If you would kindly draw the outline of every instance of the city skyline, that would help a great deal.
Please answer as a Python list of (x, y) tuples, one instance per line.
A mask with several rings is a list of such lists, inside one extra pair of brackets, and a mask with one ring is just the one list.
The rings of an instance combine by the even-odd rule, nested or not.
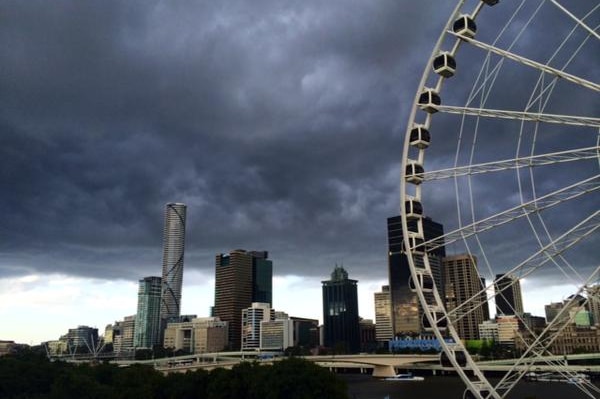
[[(273, 307), (295, 316), (321, 319), (320, 284), (334, 264), (343, 264), (359, 283), (359, 314), (374, 319), (373, 293), (388, 283), (388, 254), (385, 219), (399, 215), (400, 157), (408, 115), (420, 75), (452, 5), (433, 0), (418, 2), (351, 2), (340, 4), (307, 1), (290, 6), (271, 0), (252, 5), (235, 1), (186, 3), (171, 7), (159, 2), (121, 2), (85, 3), (61, 0), (50, 7), (11, 1), (0, 6), (7, 22), (0, 27), (4, 66), (0, 78), (0, 122), (2, 142), (0, 148), (0, 205), (5, 211), (0, 231), (0, 338), (34, 343), (55, 338), (81, 323), (99, 328), (136, 312), (139, 278), (161, 275), (163, 205), (170, 202), (187, 203), (186, 247), (181, 312), (207, 316), (214, 300), (214, 256), (238, 248), (265, 249), (274, 261)], [(548, 274), (543, 280), (522, 281), (524, 310), (542, 316), (544, 304), (562, 299), (573, 292), (557, 276)], [(446, 226), (445, 216), (453, 212), (454, 192), (428, 193), (424, 191), (426, 215)], [(489, 253), (520, 254), (499, 240)], [(598, 107), (595, 102), (579, 104), (576, 97), (572, 102), (585, 114)], [(451, 146), (442, 134), (433, 136), (436, 149)], [(453, 82), (469, 78), (470, 68), (460, 69)], [(582, 253), (583, 266), (588, 266), (594, 254)], [(501, 181), (492, 187), (509, 197)]]

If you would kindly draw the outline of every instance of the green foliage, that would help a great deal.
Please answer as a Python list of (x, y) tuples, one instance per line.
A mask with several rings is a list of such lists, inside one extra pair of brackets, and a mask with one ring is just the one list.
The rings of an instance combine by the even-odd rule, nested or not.
[(327, 398), (332, 399), (347, 399), (347, 388), (345, 382), (326, 369), (300, 358), (292, 357), (279, 361), (275, 361), (272, 365), (244, 362), (235, 366), (230, 370), (218, 368), (210, 372), (202, 370), (184, 373), (171, 373), (166, 376), (149, 366), (135, 365), (130, 367), (120, 368), (111, 364), (75, 364), (59, 362), (49, 362), (45, 357), (29, 354), (0, 357), (0, 398), (15, 399), (113, 399), (153, 399), (276, 399), (280, 398), (293, 399)]

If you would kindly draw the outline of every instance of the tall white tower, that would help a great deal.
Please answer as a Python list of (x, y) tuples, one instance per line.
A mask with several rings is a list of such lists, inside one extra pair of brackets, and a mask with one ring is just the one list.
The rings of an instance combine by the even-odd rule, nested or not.
[(167, 203), (165, 211), (165, 222), (163, 234), (163, 255), (161, 308), (160, 315), (163, 320), (180, 316), (182, 283), (184, 260), (185, 229), (186, 217), (186, 205), (181, 203)]

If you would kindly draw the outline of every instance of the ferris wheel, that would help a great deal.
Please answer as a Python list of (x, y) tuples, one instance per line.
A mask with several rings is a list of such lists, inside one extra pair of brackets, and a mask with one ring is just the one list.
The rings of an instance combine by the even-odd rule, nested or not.
[[(504, 398), (527, 376), (552, 376), (571, 383), (575, 397), (600, 397), (600, 389), (567, 363), (566, 355), (575, 351), (573, 330), (582, 337), (594, 330), (591, 316), (600, 306), (600, 122), (600, 1), (524, 0), (520, 1), (460, 0), (456, 6), (435, 45), (420, 82), (409, 118), (403, 150), (401, 188), (403, 247), (410, 269), (409, 288), (418, 296), (423, 329), (435, 335), (442, 346), (441, 365), (452, 366), (466, 384), (464, 398)], [(466, 340), (480, 338), (487, 323), (497, 343), (500, 359), (471, 354)], [(545, 323), (525, 311), (534, 301), (559, 304), (555, 315)], [(434, 221), (443, 225), (443, 234), (427, 228)], [(485, 322), (496, 308), (496, 324)], [(494, 379), (487, 378), (487, 370), (495, 370)]]

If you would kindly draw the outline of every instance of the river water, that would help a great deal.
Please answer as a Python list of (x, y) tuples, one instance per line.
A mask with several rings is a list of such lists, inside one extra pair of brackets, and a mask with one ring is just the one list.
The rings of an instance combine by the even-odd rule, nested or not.
[[(465, 387), (461, 379), (457, 376), (426, 376), (424, 381), (390, 381), (380, 380), (365, 374), (339, 374), (343, 379), (348, 382), (349, 399), (456, 399), (462, 399)], [(574, 385), (558, 382), (531, 382), (521, 381), (511, 392), (507, 398), (512, 399), (588, 399), (591, 397), (584, 394)]]

